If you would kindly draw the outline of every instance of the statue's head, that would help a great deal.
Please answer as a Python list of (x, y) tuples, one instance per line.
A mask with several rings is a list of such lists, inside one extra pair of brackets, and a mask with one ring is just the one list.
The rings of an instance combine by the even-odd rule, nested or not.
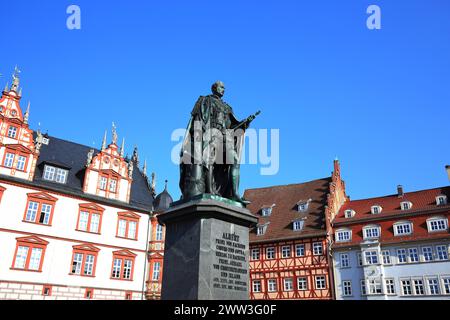
[(223, 82), (221, 81), (217, 81), (211, 86), (212, 93), (220, 97), (224, 97), (223, 96), (225, 92), (225, 86)]

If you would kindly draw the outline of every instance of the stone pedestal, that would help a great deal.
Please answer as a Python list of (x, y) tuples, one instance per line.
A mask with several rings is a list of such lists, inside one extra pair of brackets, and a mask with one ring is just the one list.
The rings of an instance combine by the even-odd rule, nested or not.
[(249, 299), (249, 228), (257, 223), (257, 218), (251, 214), (249, 210), (232, 204), (229, 200), (218, 197), (204, 195), (186, 202), (175, 202), (168, 211), (158, 216), (159, 223), (166, 225), (166, 230), (162, 290), (162, 299), (171, 300), (244, 300)]

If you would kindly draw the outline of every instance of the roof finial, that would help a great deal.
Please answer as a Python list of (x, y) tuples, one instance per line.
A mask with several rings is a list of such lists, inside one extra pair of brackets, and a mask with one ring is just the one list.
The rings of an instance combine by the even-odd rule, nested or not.
[(132, 159), (133, 163), (134, 161), (137, 165), (139, 162), (138, 150), (137, 146), (135, 146), (133, 152)]
[(15, 67), (14, 72), (12, 76), (13, 80), (11, 88), (11, 92), (12, 91), (18, 92), (20, 80), (19, 75), (20, 71), (16, 65)]
[(157, 194), (155, 193), (156, 191), (156, 175), (154, 171), (151, 175), (152, 179), (151, 180), (151, 189), (152, 193)]
[(132, 178), (133, 170), (133, 163), (131, 160), (128, 164), (128, 172), (129, 178)]
[(120, 155), (123, 159), (124, 155), (124, 146), (125, 140), (123, 137), (122, 144), (120, 150)]
[(143, 175), (146, 176), (147, 176), (147, 161), (145, 158), (143, 168)]
[(4, 92), (9, 92), (8, 83), (8, 81), (5, 85)]
[(166, 178), (165, 183), (165, 189), (163, 190), (167, 191), (168, 184), (168, 180)]
[(107, 135), (107, 130), (105, 130), (104, 139), (103, 137), (102, 148), (101, 146), (102, 151), (106, 149), (106, 145), (107, 141), (106, 143)]
[(112, 123), (112, 143), (116, 145), (117, 145), (117, 141), (118, 137), (116, 130), (116, 127), (113, 121)]
[(28, 124), (29, 113), (30, 109), (30, 100), (28, 103), (27, 109), (24, 115), (24, 123), (27, 124)]

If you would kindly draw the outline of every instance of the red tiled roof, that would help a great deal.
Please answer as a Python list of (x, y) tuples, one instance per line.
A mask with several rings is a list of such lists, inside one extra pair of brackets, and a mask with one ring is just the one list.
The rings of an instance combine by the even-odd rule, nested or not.
[[(327, 204), (327, 196), (329, 191), (330, 178), (319, 179), (304, 183), (276, 186), (254, 189), (245, 190), (244, 197), (250, 201), (248, 208), (253, 214), (259, 217), (259, 224), (269, 223), (268, 227), (265, 234), (260, 236), (256, 236), (256, 227), (250, 233), (250, 242), (269, 241), (308, 236), (312, 237), (317, 236), (322, 236), (325, 231), (325, 207)], [(311, 199), (306, 213), (298, 212), (296, 204), (300, 201), (307, 201)], [(299, 231), (293, 231), (293, 220), (305, 218), (303, 230)], [(266, 217), (261, 217), (261, 208), (273, 205), (274, 204), (271, 215)]]
[[(437, 188), (412, 192), (407, 192), (400, 198), (397, 194), (380, 197), (359, 200), (347, 201), (341, 208), (333, 223), (356, 221), (360, 219), (375, 217), (371, 212), (371, 206), (378, 205), (382, 207), (382, 212), (375, 215), (380, 218), (401, 213), (411, 213), (439, 208), (436, 204), (436, 197), (440, 195), (446, 195), (449, 202), (450, 202), (450, 187), (442, 187)], [(408, 201), (412, 203), (412, 207), (410, 210), (402, 211), (400, 207), (400, 202)], [(345, 210), (349, 209), (354, 210), (356, 214), (351, 218), (345, 218)], [(446, 207), (450, 207), (447, 203)]]

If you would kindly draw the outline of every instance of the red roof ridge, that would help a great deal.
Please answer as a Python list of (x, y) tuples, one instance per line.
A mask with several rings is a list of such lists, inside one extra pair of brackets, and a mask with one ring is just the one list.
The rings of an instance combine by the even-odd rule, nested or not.
[(255, 188), (251, 188), (245, 189), (245, 193), (246, 191), (257, 190), (270, 189), (282, 187), (295, 186), (307, 184), (318, 181), (331, 180), (332, 177), (331, 176), (329, 177), (322, 178), (318, 179), (315, 179), (308, 181), (300, 183), (284, 184), (280, 185), (276, 185), (265, 187)]
[(406, 199), (407, 201), (407, 196), (410, 194), (414, 194), (419, 193), (426, 192), (434, 190), (441, 189), (450, 188), (450, 186), (443, 186), (441, 187), (436, 187), (434, 188), (417, 190), (408, 192), (404, 192), (404, 194), (401, 198), (400, 196), (399, 198), (397, 194), (393, 194), (382, 196), (373, 197), (360, 199), (353, 200), (349, 200), (346, 204), (347, 205), (353, 202), (359, 202), (371, 200), (380, 199), (385, 199), (391, 197), (398, 197), (399, 200), (400, 199)]

